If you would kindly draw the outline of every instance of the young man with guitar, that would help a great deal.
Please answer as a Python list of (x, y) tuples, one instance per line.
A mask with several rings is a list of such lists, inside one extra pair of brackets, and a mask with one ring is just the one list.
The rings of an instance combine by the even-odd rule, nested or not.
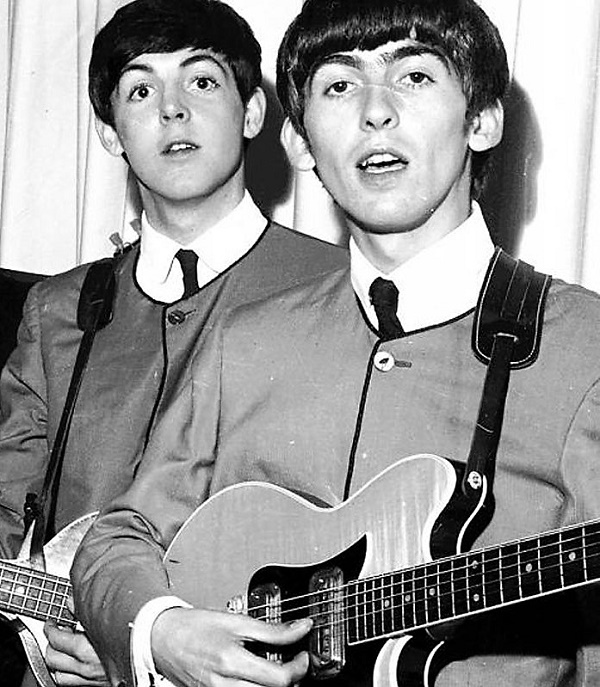
[[(47, 524), (49, 532), (61, 530), (75, 519), (104, 506), (131, 483), (159, 399), (169, 393), (193, 346), (199, 345), (224, 310), (257, 299), (348, 261), (346, 250), (276, 225), (264, 217), (245, 188), (245, 150), (262, 129), (266, 101), (261, 85), (261, 49), (247, 23), (227, 5), (216, 0), (136, 0), (120, 8), (95, 38), (89, 68), (89, 91), (102, 144), (112, 156), (124, 156), (137, 180), (143, 207), (140, 242), (113, 262), (114, 296), (101, 291), (110, 321), (96, 332), (76, 401)], [(46, 280), (32, 289), (26, 304), (17, 348), (4, 370), (0, 390), (0, 549), (5, 558), (14, 558), (23, 539), (23, 506), (29, 493), (40, 495), (52, 449), (56, 444), (71, 377), (83, 335), (81, 322), (96, 299), (81, 288), (89, 269), (87, 265)], [(104, 681), (103, 672), (87, 662), (89, 645), (83, 634), (48, 624), (48, 664), (59, 684)], [(188, 260), (179, 253), (185, 248)]]
[[(351, 266), (232, 313), (196, 353), (160, 418), (133, 486), (97, 519), (77, 555), (72, 572), (77, 611), (116, 684), (131, 684), (130, 649), (139, 685), (153, 684), (153, 672), (175, 685), (214, 687), (242, 683), (278, 687), (316, 679), (320, 684), (474, 686), (598, 685), (600, 678), (599, 607), (590, 583), (600, 578), (598, 522), (569, 527), (600, 515), (600, 297), (584, 289), (545, 277), (494, 248), (475, 198), (485, 154), (500, 142), (503, 126), (502, 100), (509, 82), (506, 56), (498, 32), (474, 0), (308, 0), (284, 37), (278, 61), (278, 92), (288, 117), (281, 134), (290, 159), (299, 170), (313, 169), (344, 214), (351, 236)], [(405, 631), (435, 627), (450, 640), (428, 652), (425, 633), (406, 643)]]

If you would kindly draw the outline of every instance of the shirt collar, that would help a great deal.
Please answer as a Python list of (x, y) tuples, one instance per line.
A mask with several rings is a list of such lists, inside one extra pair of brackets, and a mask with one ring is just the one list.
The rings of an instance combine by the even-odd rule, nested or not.
[[(226, 216), (185, 247), (196, 252), (199, 257), (198, 266), (198, 285), (203, 286), (228, 268), (251, 249), (265, 229), (266, 221), (247, 190), (241, 202)], [(140, 254), (136, 269), (136, 278), (143, 291), (152, 298), (164, 302), (173, 302), (182, 296), (181, 271), (178, 262), (173, 258), (181, 246), (178, 242), (154, 229), (150, 224), (144, 212), (141, 218), (141, 243)]]
[(439, 241), (425, 249), (387, 275), (375, 268), (360, 251), (354, 240), (350, 238), (351, 276), (353, 287), (371, 323), (377, 328), (377, 320), (368, 295), (369, 287), (375, 278), (380, 277), (393, 281), (399, 290), (398, 317), (405, 331), (413, 331), (445, 322), (455, 318), (474, 308), (494, 249), (486, 224), (478, 204), (473, 202), (471, 214), (462, 224)]

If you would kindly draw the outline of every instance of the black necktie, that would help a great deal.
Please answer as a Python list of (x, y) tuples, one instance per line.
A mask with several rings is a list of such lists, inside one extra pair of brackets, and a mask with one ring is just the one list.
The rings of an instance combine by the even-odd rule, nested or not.
[(374, 280), (369, 290), (369, 295), (377, 316), (379, 327), (379, 331), (383, 339), (392, 339), (401, 336), (404, 332), (401, 324), (397, 316), (398, 290), (393, 282), (379, 277)]
[(199, 291), (199, 286), (197, 276), (197, 268), (198, 256), (194, 251), (181, 249), (175, 255), (181, 265), (183, 276), (184, 292), (182, 298), (187, 298), (195, 294)]

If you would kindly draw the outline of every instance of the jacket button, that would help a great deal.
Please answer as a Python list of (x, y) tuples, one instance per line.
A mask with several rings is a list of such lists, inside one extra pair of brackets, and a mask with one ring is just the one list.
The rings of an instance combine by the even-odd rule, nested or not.
[(186, 315), (183, 311), (179, 310), (174, 310), (167, 315), (167, 319), (170, 324), (175, 325), (183, 323), (186, 319)]
[(387, 372), (393, 369), (395, 364), (395, 360), (393, 356), (389, 352), (385, 351), (378, 351), (374, 357), (374, 365), (376, 369), (382, 372)]

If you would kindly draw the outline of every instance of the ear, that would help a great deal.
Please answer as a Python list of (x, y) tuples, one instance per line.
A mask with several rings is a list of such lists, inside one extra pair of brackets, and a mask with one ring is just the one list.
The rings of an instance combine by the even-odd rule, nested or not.
[(244, 130), (243, 132), (244, 138), (251, 139), (255, 138), (262, 130), (265, 118), (267, 105), (265, 93), (262, 88), (258, 87), (250, 97), (245, 107)]
[(112, 155), (117, 157), (122, 155), (125, 152), (117, 133), (113, 127), (96, 117), (95, 124), (97, 133), (104, 148)]
[(283, 123), (280, 135), (280, 139), (291, 165), (299, 171), (309, 171), (315, 168), (316, 164), (313, 156), (310, 151), (308, 143), (294, 128), (289, 118), (286, 118)]
[(498, 99), (493, 105), (483, 110), (475, 116), (470, 126), (469, 146), (473, 152), (482, 152), (490, 149), (498, 145), (502, 137), (504, 121), (504, 111), (502, 105)]

